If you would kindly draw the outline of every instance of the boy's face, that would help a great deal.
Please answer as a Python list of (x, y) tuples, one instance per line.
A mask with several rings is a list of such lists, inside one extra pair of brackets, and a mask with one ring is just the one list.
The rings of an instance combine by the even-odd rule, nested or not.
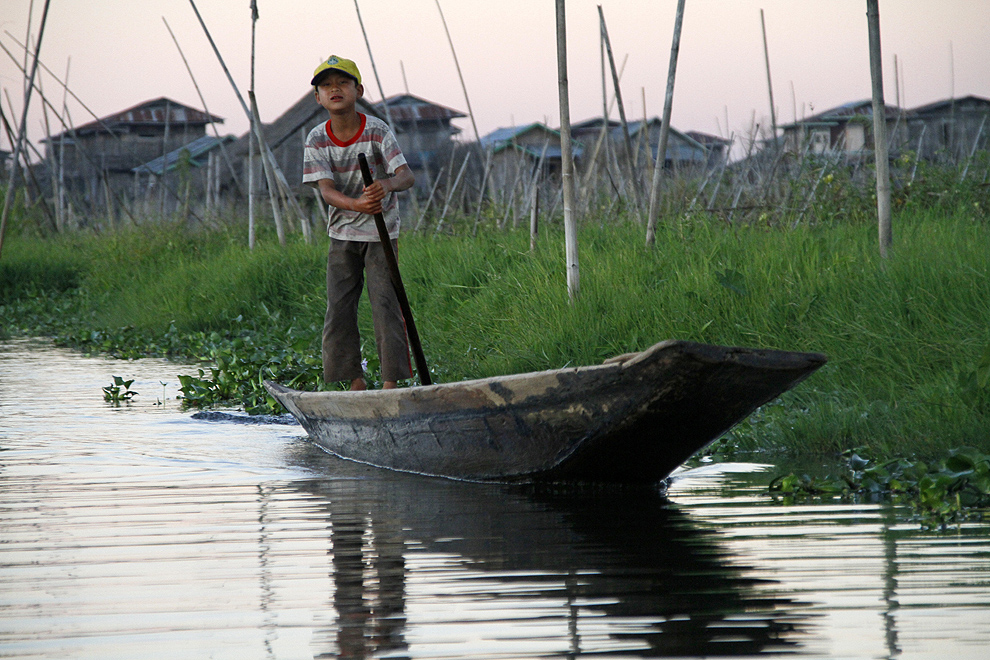
[(351, 77), (339, 72), (331, 70), (319, 82), (316, 86), (315, 95), (319, 104), (331, 113), (350, 110), (354, 108), (357, 99), (363, 97), (363, 86), (359, 84)]

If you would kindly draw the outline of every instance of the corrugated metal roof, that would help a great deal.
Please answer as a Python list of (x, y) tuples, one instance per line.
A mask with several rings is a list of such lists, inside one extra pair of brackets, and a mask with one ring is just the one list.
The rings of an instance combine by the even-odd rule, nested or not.
[(532, 130), (536, 130), (546, 132), (553, 136), (559, 138), (559, 133), (541, 123), (536, 122), (531, 124), (515, 127), (507, 127), (499, 128), (480, 138), (481, 145), (487, 147), (502, 147)]
[[(125, 110), (79, 126), (74, 129), (76, 135), (107, 132), (107, 126), (111, 129), (133, 126), (146, 126), (150, 125), (163, 126), (167, 123), (173, 126), (189, 125), (196, 126), (203, 126), (210, 123), (223, 123), (225, 119), (176, 102), (165, 97), (161, 98), (139, 104)], [(62, 135), (51, 136), (53, 141)], [(67, 131), (67, 138), (72, 131)]]
[[(796, 122), (785, 125), (781, 128), (791, 128), (802, 125), (813, 124), (832, 124), (841, 123), (855, 117), (873, 117), (872, 100), (868, 99), (844, 104), (816, 114)], [(907, 112), (902, 109), (891, 105), (885, 105), (885, 117), (889, 120), (895, 119)]]
[(440, 121), (466, 117), (464, 113), (442, 105), (434, 103), (410, 94), (391, 96), (383, 102), (379, 102), (374, 106), (381, 114), (385, 114), (384, 103), (388, 105), (389, 112), (393, 120), (397, 122), (428, 121)]
[(183, 152), (188, 152), (191, 165), (198, 168), (205, 164), (204, 156), (214, 149), (218, 147), (221, 141), (231, 142), (236, 139), (232, 136), (225, 136), (219, 140), (213, 136), (202, 136), (182, 147), (132, 169), (133, 173), (162, 175), (164, 166), (165, 171), (175, 170), (183, 156)]
[(946, 99), (934, 102), (914, 108), (910, 111), (913, 114), (923, 114), (936, 113), (956, 106), (969, 105), (982, 105), (990, 109), (990, 99), (985, 98), (973, 95), (951, 99)]

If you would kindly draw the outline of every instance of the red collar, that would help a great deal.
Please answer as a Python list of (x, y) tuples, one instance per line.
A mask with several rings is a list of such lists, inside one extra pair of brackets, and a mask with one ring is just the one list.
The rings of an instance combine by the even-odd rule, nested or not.
[(345, 147), (355, 143), (363, 134), (366, 124), (367, 116), (361, 113), (358, 113), (360, 120), (360, 125), (359, 129), (351, 139), (345, 142), (338, 139), (332, 131), (331, 124), (331, 120), (326, 121), (326, 131), (331, 141), (338, 147)]

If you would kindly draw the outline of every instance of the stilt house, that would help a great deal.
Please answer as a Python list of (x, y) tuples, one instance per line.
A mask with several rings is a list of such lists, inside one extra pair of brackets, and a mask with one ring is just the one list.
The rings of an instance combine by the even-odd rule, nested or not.
[(447, 164), (453, 147), (452, 138), (460, 132), (459, 128), (450, 124), (452, 119), (463, 118), (467, 115), (457, 110), (431, 102), (410, 94), (404, 94), (390, 97), (376, 104), (375, 108), (380, 116), (390, 119), (401, 148), (410, 167), (416, 173), (423, 171), (434, 173)]
[(971, 95), (956, 99), (946, 99), (914, 108), (910, 113), (908, 147), (917, 152), (923, 160), (943, 160), (954, 163), (959, 163), (968, 157), (975, 149), (984, 148), (990, 143), (990, 99)]
[(163, 97), (142, 103), (122, 111), (70, 129), (44, 140), (46, 161), (51, 176), (57, 176), (63, 190), (77, 202), (94, 208), (108, 204), (107, 192), (111, 192), (114, 197), (129, 199), (132, 195), (134, 169), (157, 158), (175, 151), (205, 135), (208, 124), (225, 122), (222, 118)]
[[(787, 152), (798, 154), (807, 153), (817, 154), (839, 151), (849, 158), (873, 151), (873, 111), (872, 100), (867, 99), (842, 105), (781, 127), (784, 135), (784, 147)], [(886, 105), (885, 113), (888, 141), (892, 152), (904, 146), (908, 137), (908, 126), (912, 113), (895, 106)]]

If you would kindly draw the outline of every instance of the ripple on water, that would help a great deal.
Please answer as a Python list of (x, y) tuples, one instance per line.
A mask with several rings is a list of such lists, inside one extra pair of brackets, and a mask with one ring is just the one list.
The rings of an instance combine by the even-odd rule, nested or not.
[[(316, 656), (462, 658), (804, 655), (818, 657), (979, 658), (990, 643), (990, 543), (986, 527), (972, 524), (946, 535), (921, 532), (901, 511), (878, 505), (777, 506), (761, 495), (771, 475), (767, 465), (721, 464), (681, 472), (668, 491), (543, 489), (456, 483), (384, 472), (327, 457), (308, 444), (298, 426), (237, 424), (229, 420), (195, 419), (176, 405), (176, 374), (193, 368), (158, 360), (108, 361), (28, 342), (0, 342), (0, 656), (27, 658), (129, 657), (308, 658)], [(138, 398), (118, 408), (104, 403), (101, 389), (115, 374), (134, 379)]]

